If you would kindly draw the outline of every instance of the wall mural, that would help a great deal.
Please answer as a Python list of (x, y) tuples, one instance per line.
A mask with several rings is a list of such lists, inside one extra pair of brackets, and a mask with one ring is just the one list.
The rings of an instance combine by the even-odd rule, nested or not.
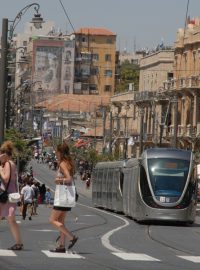
[(68, 93), (72, 94), (73, 92), (73, 87), (74, 69), (74, 40), (67, 40), (69, 41), (65, 41), (63, 50), (62, 59), (62, 71), (61, 84), (61, 88), (64, 92), (68, 94)]
[[(35, 64), (34, 68), (33, 81), (41, 81), (40, 86), (43, 90), (43, 94), (45, 98), (55, 94), (64, 93), (68, 93), (73, 94), (74, 69), (75, 41), (73, 40), (67, 40), (62, 43), (62, 45), (54, 46), (50, 44), (46, 45), (40, 44), (36, 45), (35, 56)], [(38, 84), (35, 84), (33, 87), (34, 91), (37, 92)], [(36, 96), (36, 102), (38, 99)]]
[(36, 48), (35, 67), (35, 73), (34, 75), (35, 79), (38, 79), (42, 81), (41, 86), (43, 89), (48, 90), (49, 94), (51, 93), (54, 94), (60, 92), (60, 87), (61, 67), (62, 53), (62, 49), (61, 47), (39, 46)]

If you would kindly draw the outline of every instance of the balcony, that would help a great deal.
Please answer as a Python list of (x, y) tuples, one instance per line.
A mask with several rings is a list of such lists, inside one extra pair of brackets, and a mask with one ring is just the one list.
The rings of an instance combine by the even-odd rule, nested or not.
[(137, 102), (143, 102), (148, 101), (148, 100), (153, 98), (154, 94), (154, 92), (152, 91), (139, 91), (141, 92), (136, 92), (134, 95), (134, 101)]
[(91, 64), (92, 59), (92, 55), (91, 52), (81, 52), (75, 59), (76, 62), (80, 62), (84, 64)]
[(164, 90), (168, 90), (166, 91), (171, 90), (176, 90), (177, 85), (177, 81), (173, 79), (169, 80), (168, 80), (164, 82)]
[(77, 82), (75, 83), (74, 84), (74, 94), (92, 95), (98, 95), (99, 93), (98, 89), (95, 88), (97, 88), (96, 85), (85, 83)]

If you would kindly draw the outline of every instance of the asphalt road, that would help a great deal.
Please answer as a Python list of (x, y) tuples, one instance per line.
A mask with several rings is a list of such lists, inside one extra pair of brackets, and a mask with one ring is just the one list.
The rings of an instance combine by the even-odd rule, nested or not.
[[(41, 204), (38, 209), (39, 215), (33, 217), (32, 221), (26, 220), (22, 222), (20, 214), (16, 217), (20, 224), (25, 248), (20, 252), (10, 252), (5, 249), (14, 243), (13, 242), (6, 221), (1, 221), (0, 226), (0, 269), (5, 270), (21, 269), (31, 270), (56, 269), (91, 270), (95, 269), (100, 270), (106, 269), (119, 270), (150, 270), (191, 270), (200, 268), (200, 251), (199, 247), (200, 237), (200, 218), (197, 216), (195, 224), (189, 227), (181, 226), (171, 226), (166, 224), (154, 225), (139, 225), (132, 220), (122, 215), (98, 209), (92, 207), (91, 194), (91, 190), (86, 189), (84, 182), (77, 178), (76, 183), (80, 197), (77, 205), (67, 217), (66, 224), (70, 230), (80, 237), (72, 252), (66, 252), (66, 254), (58, 254), (50, 253), (47, 251), (55, 246), (55, 241), (58, 235), (57, 231), (48, 223), (48, 219), (51, 209)], [(33, 162), (33, 170), (36, 178), (43, 182), (54, 190), (53, 178), (56, 172), (49, 170), (47, 166)]]

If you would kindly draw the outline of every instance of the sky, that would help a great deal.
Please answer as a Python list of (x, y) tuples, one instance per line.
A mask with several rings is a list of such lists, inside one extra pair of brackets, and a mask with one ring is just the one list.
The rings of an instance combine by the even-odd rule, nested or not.
[[(61, 0), (75, 29), (82, 27), (95, 27), (106, 28), (117, 34), (117, 48), (121, 51), (125, 50), (131, 52), (145, 48), (152, 49), (163, 41), (165, 45), (173, 45), (176, 38), (176, 33), (179, 28), (184, 28), (187, 5), (188, 0)], [(2, 18), (7, 18), (12, 21), (19, 11), (27, 5), (36, 2), (40, 5), (40, 12), (45, 21), (55, 21), (56, 28), (60, 28), (63, 33), (67, 32), (70, 33), (73, 31), (60, 4), (59, 0), (37, 0), (33, 1), (21, 0), (0, 0), (1, 7), (0, 12), (0, 33), (2, 28)], [(189, 0), (189, 6), (188, 13), (191, 19), (200, 16), (200, 0)], [(23, 32), (25, 22), (30, 21), (35, 10), (31, 7), (22, 18), (15, 31), (16, 33)]]

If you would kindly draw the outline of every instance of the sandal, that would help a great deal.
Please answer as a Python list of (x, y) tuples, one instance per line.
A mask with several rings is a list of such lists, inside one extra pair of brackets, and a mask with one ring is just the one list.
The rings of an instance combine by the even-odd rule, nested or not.
[(16, 244), (14, 245), (7, 249), (9, 250), (18, 251), (23, 249), (23, 244)]
[(68, 249), (70, 249), (74, 246), (78, 239), (78, 237), (74, 236), (73, 235), (73, 239), (69, 242), (71, 242), (68, 247)]
[(63, 253), (67, 252), (66, 251), (65, 247), (57, 247), (57, 248), (50, 250), (50, 252)]

